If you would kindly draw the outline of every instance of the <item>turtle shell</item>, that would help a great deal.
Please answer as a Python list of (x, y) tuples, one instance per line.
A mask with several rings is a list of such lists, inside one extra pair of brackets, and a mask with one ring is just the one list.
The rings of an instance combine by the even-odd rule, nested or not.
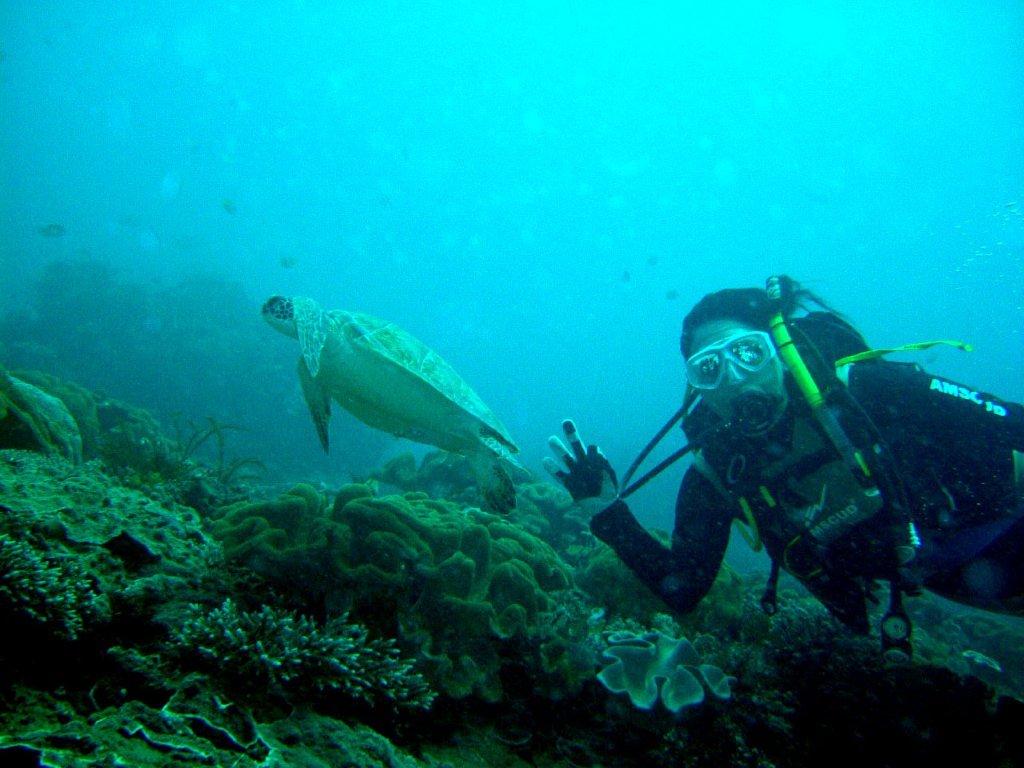
[(488, 434), (499, 442), (511, 453), (519, 452), (507, 429), (455, 370), (436, 352), (394, 323), (360, 313), (336, 310), (328, 312), (332, 331), (341, 334), (353, 348), (405, 375), (416, 377), (460, 409), (483, 424)]

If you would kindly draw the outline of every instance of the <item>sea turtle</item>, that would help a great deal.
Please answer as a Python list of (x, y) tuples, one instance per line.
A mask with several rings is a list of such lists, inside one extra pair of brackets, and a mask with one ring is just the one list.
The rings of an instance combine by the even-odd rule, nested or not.
[(264, 303), (261, 314), (273, 328), (299, 341), (302, 353), (297, 364), (301, 387), (325, 453), (329, 450), (328, 427), (331, 399), (371, 427), (468, 457), (471, 462), (487, 506), (505, 514), (515, 507), (515, 490), (505, 464), (519, 467), (512, 455), (519, 451), (505, 427), (460, 376), (439, 355), (397, 325), (365, 314), (339, 310), (324, 311), (314, 300), (304, 297), (273, 296)]

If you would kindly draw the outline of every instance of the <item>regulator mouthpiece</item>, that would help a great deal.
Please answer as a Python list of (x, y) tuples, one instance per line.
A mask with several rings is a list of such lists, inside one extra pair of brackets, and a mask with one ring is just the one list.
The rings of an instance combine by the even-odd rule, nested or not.
[(737, 398), (733, 406), (734, 418), (741, 432), (748, 435), (760, 434), (768, 430), (776, 421), (780, 405), (780, 399), (762, 392), (749, 392), (741, 395)]

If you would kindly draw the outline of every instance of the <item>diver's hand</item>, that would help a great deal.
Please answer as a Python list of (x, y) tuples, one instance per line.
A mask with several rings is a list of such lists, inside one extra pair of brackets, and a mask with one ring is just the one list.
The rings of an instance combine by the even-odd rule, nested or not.
[(545, 468), (570, 494), (575, 501), (597, 497), (612, 499), (616, 495), (618, 486), (616, 473), (607, 459), (596, 445), (592, 443), (585, 451), (583, 444), (574, 424), (571, 420), (565, 420), (562, 425), (563, 431), (571, 449), (571, 453), (557, 436), (551, 436), (547, 442), (562, 464), (549, 457), (545, 457), (543, 461)]

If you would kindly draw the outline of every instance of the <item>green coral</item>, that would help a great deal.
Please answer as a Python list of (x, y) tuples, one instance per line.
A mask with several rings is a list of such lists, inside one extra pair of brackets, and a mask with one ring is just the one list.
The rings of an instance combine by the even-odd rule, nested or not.
[(115, 612), (149, 618), (157, 606), (170, 599), (188, 601), (188, 596), (205, 580), (213, 580), (221, 573), (208, 568), (220, 559), (219, 547), (205, 536), (195, 511), (181, 506), (164, 506), (142, 493), (123, 487), (102, 471), (97, 461), (76, 465), (55, 457), (46, 457), (30, 451), (0, 451), (0, 505), (5, 510), (0, 519), (0, 534), (15, 540), (28, 540), (44, 562), (69, 574), (88, 573), (98, 592), (109, 597)]
[(37, 451), (46, 455), (64, 457), (76, 463), (82, 460), (82, 435), (75, 420), (62, 401), (30, 383), (14, 376), (0, 368), (0, 448), (17, 448)]
[(107, 398), (99, 402), (98, 408), (102, 430), (99, 442), (99, 456), (107, 467), (119, 473), (138, 478), (151, 476), (155, 479), (173, 478), (182, 474), (183, 463), (176, 454), (173, 443), (164, 436), (159, 424), (150, 413)]
[(301, 707), (294, 708), (287, 716), (272, 722), (258, 722), (248, 712), (214, 694), (194, 678), (189, 678), (163, 703), (131, 699), (94, 710), (79, 711), (68, 702), (40, 692), (20, 689), (9, 695), (9, 707), (0, 710), (0, 754), (9, 764), (83, 768), (119, 766), (142, 768), (225, 766), (240, 768), (359, 766), (366, 768), (412, 768), (437, 765), (436, 761), (417, 760), (365, 725), (346, 723)]
[(587, 516), (564, 489), (554, 484), (544, 482), (521, 483), (517, 487), (517, 508), (515, 512), (515, 521), (550, 544), (563, 556), (575, 564), (589, 549), (595, 541), (590, 531)]
[(9, 616), (58, 638), (73, 640), (93, 624), (114, 615), (123, 621), (127, 617), (151, 617), (155, 608), (179, 593), (184, 600), (206, 574), (208, 565), (219, 557), (214, 545), (203, 535), (195, 512), (183, 507), (164, 507), (143, 494), (121, 487), (101, 470), (97, 461), (79, 464), (29, 451), (0, 450), (0, 573), (4, 610)]
[(503, 641), (537, 639), (545, 626), (545, 617), (555, 606), (554, 594), (571, 586), (569, 572), (552, 549), (534, 536), (496, 516), (415, 492), (378, 498), (369, 484), (355, 484), (343, 488), (329, 508), (315, 490), (301, 485), (273, 501), (231, 506), (213, 524), (214, 534), (223, 541), (226, 557), (249, 567), (297, 599), (338, 612), (345, 611), (387, 636), (401, 636), (404, 645), (424, 655), (428, 676), (438, 689), (458, 698), (474, 693), (492, 701), (502, 698)]
[(372, 474), (371, 479), (392, 486), (401, 492), (422, 492), (433, 498), (453, 501), (465, 506), (482, 506), (484, 501), (479, 491), (476, 476), (468, 459), (460, 455), (438, 450), (425, 453), (418, 466), (412, 453), (404, 452), (387, 461), (381, 470)]
[(422, 677), (414, 671), (412, 662), (401, 657), (392, 640), (370, 638), (364, 627), (340, 617), (320, 627), (310, 618), (265, 605), (257, 612), (240, 610), (230, 599), (212, 611), (198, 604), (191, 605), (182, 624), (175, 633), (175, 642), (179, 654), (196, 653), (213, 673), (254, 690), (266, 689), (286, 695), (307, 696), (314, 692), (336, 691), (347, 697), (373, 704), (383, 700), (405, 707), (430, 708), (434, 695)]
[[(609, 619), (627, 618), (649, 625), (656, 615), (666, 610), (665, 604), (647, 588), (607, 545), (597, 544), (589, 548), (581, 561), (575, 576), (577, 586), (597, 605), (603, 607)], [(742, 578), (729, 566), (723, 563), (709, 592), (692, 611), (679, 619), (684, 631), (691, 633), (708, 632), (731, 637), (738, 636), (749, 620), (745, 612), (745, 586)]]
[(548, 615), (556, 605), (552, 595), (570, 586), (570, 574), (551, 548), (539, 539), (498, 517), (472, 508), (464, 510), (451, 503), (426, 498), (422, 493), (380, 498), (360, 498), (347, 502), (334, 516), (350, 532), (341, 558), (350, 574), (354, 614), (385, 621), (396, 615), (404, 639), (415, 644), (428, 662), (427, 669), (442, 690), (456, 698), (474, 693), (488, 700), (501, 699), (502, 640), (535, 641), (542, 632)]
[(263, 470), (262, 462), (253, 457), (228, 458), (227, 434), (242, 428), (208, 417), (200, 424), (174, 419), (174, 438), (168, 437), (152, 413), (122, 401), (97, 394), (75, 384), (39, 371), (16, 371), (17, 378), (0, 370), (0, 446), (34, 450), (50, 455), (57, 454), (75, 460), (100, 458), (108, 470), (115, 473), (125, 482), (136, 487), (152, 487), (166, 481), (178, 481), (206, 475), (223, 485), (230, 485), (241, 478)]
[(326, 499), (309, 484), (299, 484), (272, 500), (253, 502), (240, 502), (223, 507), (214, 512), (211, 527), (213, 535), (222, 542), (226, 558), (231, 561), (243, 563), (268, 580), (313, 604), (320, 604), (336, 593), (345, 578), (338, 554), (345, 532), (328, 514)]
[(109, 606), (104, 598), (96, 592), (89, 578), (74, 561), (61, 562), (52, 557), (48, 558), (25, 540), (19, 540), (0, 534), (0, 615), (7, 614), (4, 626), (11, 627), (11, 621), (26, 620), (60, 639), (75, 641), (88, 623), (109, 619)]
[[(155, 418), (147, 411), (115, 399), (96, 394), (75, 384), (39, 371), (19, 370), (16, 378), (6, 377), (20, 383), (22, 389), (29, 386), (60, 404), (69, 414), (82, 444), (76, 455), (49, 449), (45, 440), (37, 440), (35, 445), (9, 445), (37, 450), (49, 455), (55, 453), (77, 460), (102, 459), (107, 468), (142, 485), (182, 476), (191, 466), (188, 460), (192, 453), (184, 453), (184, 444), (167, 439)], [(0, 383), (6, 374), (0, 373)]]
[(576, 584), (597, 605), (603, 608), (609, 618), (621, 617), (634, 619), (647, 624), (652, 616), (665, 610), (665, 606), (635, 575), (607, 545), (597, 544), (588, 551), (576, 573)]
[(100, 453), (100, 438), (102, 430), (98, 405), (100, 399), (87, 389), (49, 374), (40, 371), (19, 369), (13, 372), (16, 376), (61, 401), (70, 413), (77, 425), (82, 439), (82, 454), (84, 459), (97, 458)]

